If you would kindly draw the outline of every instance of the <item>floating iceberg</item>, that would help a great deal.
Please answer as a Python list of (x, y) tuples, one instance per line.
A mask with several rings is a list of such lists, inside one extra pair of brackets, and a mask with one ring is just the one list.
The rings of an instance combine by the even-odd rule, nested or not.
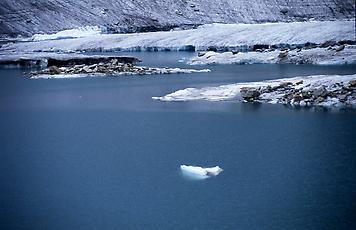
[(223, 170), (223, 169), (218, 166), (213, 167), (209, 168), (204, 168), (197, 166), (193, 166), (181, 165), (180, 167), (184, 175), (190, 176), (191, 178), (202, 179), (208, 178), (212, 176), (216, 176), (220, 174)]

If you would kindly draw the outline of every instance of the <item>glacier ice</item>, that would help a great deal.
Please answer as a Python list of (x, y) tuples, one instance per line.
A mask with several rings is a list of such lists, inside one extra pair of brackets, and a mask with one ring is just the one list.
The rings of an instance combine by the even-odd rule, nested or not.
[(256, 44), (265, 44), (269, 45), (286, 44), (304, 44), (308, 42), (319, 44), (331, 40), (335, 41), (348, 40), (354, 40), (355, 29), (354, 25), (355, 21), (325, 21), (321, 22), (304, 22), (282, 23), (246, 24), (212, 24), (200, 26), (196, 29), (176, 31), (140, 33), (132, 34), (104, 34), (81, 37), (73, 39), (51, 40), (47, 40), (35, 42), (28, 42), (2, 45), (0, 52), (23, 52), (44, 51), (48, 52), (85, 51), (118, 51), (123, 50), (127, 51), (162, 50), (205, 50), (210, 47), (240, 48), (252, 46)]

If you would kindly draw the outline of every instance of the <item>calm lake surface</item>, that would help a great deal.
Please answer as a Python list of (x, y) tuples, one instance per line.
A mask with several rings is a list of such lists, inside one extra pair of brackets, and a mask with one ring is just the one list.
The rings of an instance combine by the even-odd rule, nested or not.
[[(133, 76), (117, 77), (46, 80), (31, 80), (22, 76), (23, 69), (0, 69), (0, 229), (7, 229), (173, 229), (356, 229), (356, 110), (329, 111), (322, 109), (296, 109), (279, 105), (247, 104), (235, 102), (163, 102), (151, 100), (151, 96), (161, 96), (182, 88), (318, 74), (356, 74), (356, 66), (235, 65), (208, 66), (213, 72), (182, 75)], [(201, 69), (207, 66), (188, 66), (177, 61), (195, 53), (143, 53), (128, 53), (143, 59), (142, 65), (182, 67)], [(219, 176), (203, 180), (190, 180), (182, 176), (179, 168), (181, 164), (208, 166), (220, 165), (224, 170)]]

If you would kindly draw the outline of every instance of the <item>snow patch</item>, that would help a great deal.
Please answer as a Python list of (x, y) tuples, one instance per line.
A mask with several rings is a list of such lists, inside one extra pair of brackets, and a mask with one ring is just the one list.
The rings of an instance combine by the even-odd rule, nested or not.
[(54, 34), (36, 34), (32, 36), (30, 40), (33, 41), (37, 41), (56, 40), (67, 39), (82, 38), (102, 34), (102, 29), (97, 26), (87, 26), (85, 27), (81, 27), (74, 29), (66, 30), (58, 32)]

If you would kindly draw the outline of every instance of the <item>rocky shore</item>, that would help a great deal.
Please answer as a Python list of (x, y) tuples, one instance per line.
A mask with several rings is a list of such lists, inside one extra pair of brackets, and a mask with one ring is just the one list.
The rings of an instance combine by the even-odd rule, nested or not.
[(188, 64), (193, 65), (225, 64), (308, 64), (325, 65), (356, 64), (356, 45), (341, 44), (334, 42), (326, 43), (321, 46), (312, 45), (302, 48), (297, 48), (291, 49), (287, 48), (279, 49), (258, 49), (252, 52), (240, 52), (236, 51), (232, 52), (225, 52), (221, 53), (213, 51), (205, 52), (199, 52), (197, 57), (191, 58), (188, 62)]
[(271, 85), (256, 87), (244, 87), (240, 90), (243, 100), (249, 102), (261, 102), (274, 103), (287, 104), (295, 106), (312, 106), (316, 105), (327, 106), (356, 106), (356, 79), (348, 81), (335, 82), (331, 84), (316, 84), (306, 83), (302, 80), (295, 82), (283, 82), (278, 85)]
[(60, 78), (90, 76), (105, 76), (110, 75), (114, 76), (121, 75), (139, 75), (162, 74), (185, 73), (210, 72), (211, 71), (207, 69), (201, 70), (188, 69), (170, 68), (155, 68), (139, 66), (136, 66), (132, 63), (125, 63), (119, 62), (119, 59), (113, 58), (105, 59), (105, 63), (101, 58), (99, 63), (91, 64), (90, 65), (86, 64), (64, 66), (60, 67), (56, 66), (51, 66), (43, 70), (30, 72), (30, 78)]
[(199, 100), (218, 101), (233, 100), (249, 102), (258, 102), (276, 104), (283, 104), (295, 106), (313, 106), (336, 107), (356, 107), (356, 75), (318, 75), (314, 76), (288, 78), (257, 82), (253, 82), (239, 83), (227, 85), (223, 85), (216, 87), (192, 88), (188, 88), (177, 91), (161, 97), (152, 97), (156, 99), (163, 101), (188, 101)]

